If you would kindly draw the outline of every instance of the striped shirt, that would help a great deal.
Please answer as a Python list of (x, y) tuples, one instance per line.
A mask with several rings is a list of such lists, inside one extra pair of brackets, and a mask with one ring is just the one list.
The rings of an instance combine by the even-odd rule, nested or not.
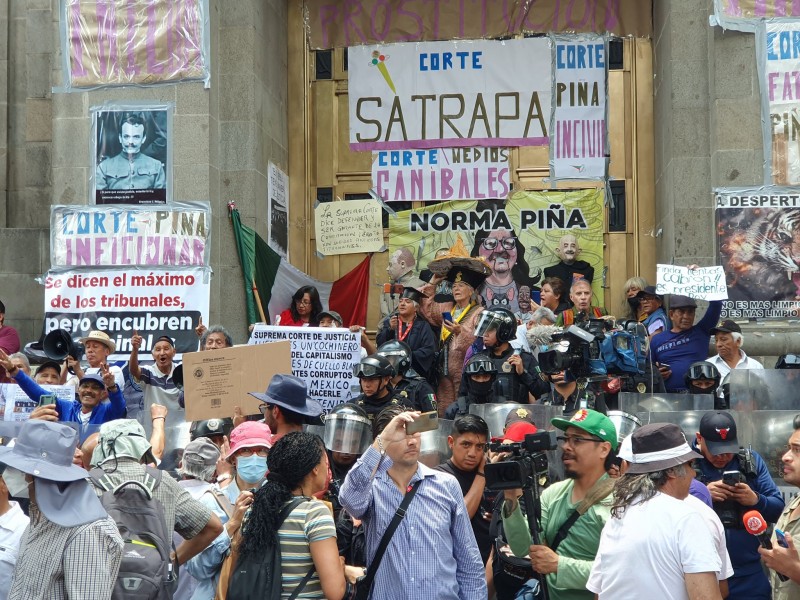
[(109, 598), (118, 574), (122, 555), (123, 543), (113, 520), (108, 517), (86, 524), (73, 527), (62, 527), (48, 520), (32, 501), (30, 507), (30, 524), (23, 534), (19, 555), (8, 600), (97, 600)]
[[(336, 536), (335, 524), (330, 511), (324, 503), (315, 499), (311, 499), (300, 504), (291, 512), (278, 531), (280, 544), (282, 575), (282, 598), (288, 598), (313, 565), (309, 544)], [(323, 599), (324, 596), (318, 574), (315, 572), (297, 597)]]

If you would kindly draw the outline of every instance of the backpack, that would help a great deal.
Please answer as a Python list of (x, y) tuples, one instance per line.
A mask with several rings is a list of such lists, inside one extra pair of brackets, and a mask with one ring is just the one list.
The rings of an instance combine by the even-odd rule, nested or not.
[(124, 548), (118, 576), (111, 595), (111, 600), (172, 600), (177, 578), (177, 570), (171, 561), (172, 535), (166, 524), (164, 506), (153, 495), (160, 483), (162, 472), (147, 466), (143, 481), (127, 480), (115, 486), (111, 479), (99, 468), (92, 469), (89, 474), (93, 484), (104, 491), (100, 499), (108, 514), (114, 521), (124, 542)]
[[(276, 599), (281, 597), (282, 589), (282, 571), (280, 546), (276, 532), (274, 543), (270, 544), (260, 556), (247, 555), (239, 557), (229, 579), (226, 600), (250, 600), (254, 598), (263, 598)], [(295, 497), (279, 514), (277, 529), (281, 526), (295, 508), (308, 499), (304, 497)], [(297, 585), (289, 598), (294, 599), (301, 592), (316, 570), (314, 564)]]
[(624, 374), (643, 375), (645, 368), (646, 352), (641, 339), (629, 331), (618, 329), (605, 332), (605, 337), (600, 344), (602, 359), (606, 366), (607, 372), (615, 374)]

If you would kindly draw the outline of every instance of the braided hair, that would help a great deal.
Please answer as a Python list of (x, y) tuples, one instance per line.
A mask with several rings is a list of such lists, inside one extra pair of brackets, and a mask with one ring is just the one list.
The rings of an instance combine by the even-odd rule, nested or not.
[(255, 494), (254, 500), (242, 529), (242, 539), (240, 553), (243, 557), (251, 553), (258, 556), (269, 546), (277, 543), (279, 515), (286, 502), (293, 498), (292, 491), (301, 485), (306, 476), (320, 463), (324, 450), (323, 442), (319, 436), (305, 432), (291, 432), (282, 437), (270, 450), (269, 459), (270, 472), (267, 480)]

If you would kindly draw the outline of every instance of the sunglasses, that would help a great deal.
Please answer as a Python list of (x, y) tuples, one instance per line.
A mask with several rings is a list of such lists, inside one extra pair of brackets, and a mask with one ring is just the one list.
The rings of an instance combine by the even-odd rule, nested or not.
[(483, 240), (482, 245), (485, 249), (490, 250), (490, 251), (496, 249), (499, 243), (505, 250), (513, 250), (516, 246), (516, 237), (507, 237), (500, 240), (490, 237)]

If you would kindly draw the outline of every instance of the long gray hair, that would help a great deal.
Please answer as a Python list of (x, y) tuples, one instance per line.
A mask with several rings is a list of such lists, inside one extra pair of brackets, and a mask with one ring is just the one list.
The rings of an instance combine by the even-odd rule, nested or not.
[(679, 466), (644, 474), (624, 474), (616, 481), (613, 492), (613, 502), (611, 510), (612, 518), (622, 518), (626, 509), (630, 506), (644, 503), (653, 498), (667, 482), (671, 473), (678, 477), (685, 477), (687, 465), (683, 464)]

